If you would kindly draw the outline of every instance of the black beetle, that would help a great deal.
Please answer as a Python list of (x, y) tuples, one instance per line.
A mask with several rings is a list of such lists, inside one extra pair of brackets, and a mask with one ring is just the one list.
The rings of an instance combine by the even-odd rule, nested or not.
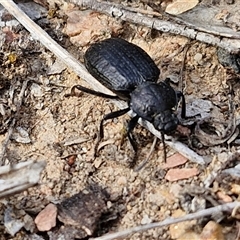
[[(133, 148), (137, 153), (137, 147), (132, 136), (132, 132), (140, 117), (152, 123), (157, 130), (161, 131), (164, 143), (164, 135), (176, 130), (179, 121), (174, 111), (178, 103), (180, 97), (182, 97), (182, 117), (185, 117), (185, 101), (182, 93), (174, 90), (167, 81), (157, 83), (160, 73), (159, 69), (149, 55), (141, 48), (120, 38), (110, 38), (91, 45), (86, 52), (84, 58), (86, 67), (90, 74), (96, 78), (101, 83), (116, 94), (116, 96), (112, 96), (77, 85), (72, 88), (72, 94), (74, 96), (75, 88), (82, 91), (99, 96), (109, 98), (122, 99), (128, 101), (128, 107), (115, 112), (110, 113), (104, 116), (100, 124), (100, 131), (98, 141), (96, 145), (95, 152), (96, 154), (98, 145), (103, 136), (103, 121), (121, 116), (131, 110), (137, 115), (132, 118), (128, 124), (127, 134)], [(165, 158), (166, 153), (164, 149)]]

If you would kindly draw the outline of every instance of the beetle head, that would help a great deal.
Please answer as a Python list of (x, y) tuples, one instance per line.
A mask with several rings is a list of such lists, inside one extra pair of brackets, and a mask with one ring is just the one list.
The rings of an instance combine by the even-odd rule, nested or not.
[(166, 110), (162, 112), (161, 112), (157, 115), (154, 117), (153, 122), (154, 127), (158, 130), (163, 132), (167, 134), (175, 130), (176, 130), (177, 126), (179, 122), (179, 121), (176, 115), (170, 110)]

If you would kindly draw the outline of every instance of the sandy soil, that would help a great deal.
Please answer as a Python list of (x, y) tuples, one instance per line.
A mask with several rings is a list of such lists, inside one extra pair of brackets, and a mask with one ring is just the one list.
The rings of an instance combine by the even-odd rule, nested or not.
[[(46, 160), (47, 164), (38, 186), (0, 202), (1, 239), (38, 239), (47, 239), (48, 233), (39, 233), (33, 222), (36, 215), (50, 202), (56, 204), (68, 198), (94, 183), (107, 190), (110, 197), (107, 202), (107, 207), (114, 219), (105, 226), (96, 235), (128, 228), (139, 225), (163, 220), (171, 216), (180, 216), (189, 212), (183, 207), (184, 203), (190, 205), (186, 189), (199, 187), (205, 189), (205, 181), (214, 167), (211, 163), (203, 167), (189, 161), (177, 168), (183, 169), (192, 168), (197, 170), (195, 176), (180, 180), (170, 181), (165, 178), (169, 169), (163, 169), (163, 146), (159, 139), (153, 154), (147, 165), (138, 173), (129, 167), (133, 155), (133, 151), (125, 135), (127, 122), (131, 118), (127, 115), (108, 121), (104, 125), (104, 137), (99, 156), (94, 159), (93, 153), (100, 122), (104, 114), (119, 109), (109, 100), (83, 93), (80, 97), (66, 97), (74, 84), (88, 85), (60, 63), (57, 59), (38, 42), (32, 39), (26, 31), (5, 12), (0, 20), (6, 24), (1, 28), (0, 47), (0, 83), (1, 129), (0, 142), (4, 141), (9, 127), (9, 120), (16, 119), (13, 139), (9, 142), (3, 164), (22, 162), (28, 160)], [(66, 15), (70, 15), (72, 10), (66, 7), (58, 9), (50, 18), (46, 10), (41, 13), (37, 22), (56, 40), (77, 58), (83, 61), (83, 54), (92, 42), (109, 37), (113, 33), (142, 47), (155, 61), (161, 70), (161, 79), (169, 77), (178, 81), (184, 57), (185, 59), (183, 74), (184, 91), (188, 109), (196, 98), (212, 102), (211, 111), (201, 109), (202, 112), (221, 121), (223, 126), (229, 119), (228, 97), (229, 88), (228, 71), (219, 63), (216, 48), (199, 42), (190, 42), (184, 37), (158, 33), (147, 28), (117, 21), (105, 16), (94, 16), (89, 22), (94, 21), (94, 17), (99, 17), (101, 27), (106, 29), (105, 21), (109, 21), (107, 26), (115, 26), (103, 34), (85, 32), (76, 39), (77, 34), (71, 37), (62, 33), (67, 29)], [(127, 239), (177, 239), (190, 228), (196, 233), (200, 233), (203, 227), (211, 218), (204, 221), (183, 224), (177, 231), (179, 225), (175, 225), (170, 228), (159, 228), (133, 235)], [(25, 215), (30, 216), (29, 230), (24, 228), (11, 237), (4, 226), (4, 213), (8, 206), (15, 214), (15, 219), (23, 219)], [(231, 152), (236, 152), (239, 147), (235, 144), (220, 144), (214, 147), (192, 148), (211, 161), (222, 156), (224, 160)], [(225, 202), (217, 195), (218, 191), (230, 197), (233, 202), (239, 196), (231, 191), (232, 184), (239, 184), (239, 179), (229, 181), (215, 179), (210, 188), (214, 200), (219, 204)], [(137, 165), (146, 158), (153, 141), (153, 135), (138, 125), (134, 132), (140, 151)], [(221, 223), (221, 228), (225, 235), (225, 239), (233, 239), (237, 232), (235, 221)], [(16, 112), (20, 90), (24, 81), (29, 81), (19, 113)], [(236, 115), (238, 115), (238, 83), (232, 80), (234, 88), (231, 96), (234, 101)], [(19, 128), (29, 135), (19, 139)], [(191, 147), (190, 139), (183, 137), (179, 139)], [(186, 56), (181, 50), (188, 42), (189, 46)], [(175, 154), (174, 150), (167, 148), (167, 157)], [(203, 193), (202, 198), (206, 200), (208, 207), (213, 205)], [(94, 35), (90, 41), (86, 41), (86, 36), (90, 36)], [(176, 90), (178, 84), (172, 84)]]

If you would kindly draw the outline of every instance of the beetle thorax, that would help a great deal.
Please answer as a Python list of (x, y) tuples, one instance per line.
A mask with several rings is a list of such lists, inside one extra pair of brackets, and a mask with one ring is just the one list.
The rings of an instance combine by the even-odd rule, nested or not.
[(175, 92), (173, 88), (169, 85), (164, 82), (159, 83), (145, 82), (136, 88), (131, 94), (130, 104), (130, 108), (139, 116), (143, 119), (153, 123), (155, 128), (165, 133), (169, 133), (171, 131), (176, 129), (178, 122), (177, 116), (173, 113), (173, 109), (177, 106), (177, 97)]

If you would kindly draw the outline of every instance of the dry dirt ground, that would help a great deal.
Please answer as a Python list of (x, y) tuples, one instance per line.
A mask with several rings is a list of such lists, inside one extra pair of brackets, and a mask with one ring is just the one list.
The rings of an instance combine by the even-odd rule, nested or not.
[[(177, 168), (181, 169), (193, 169), (194, 175), (181, 180), (176, 176), (177, 181), (170, 181), (165, 177), (169, 169), (163, 169), (163, 147), (159, 139), (153, 154), (147, 165), (137, 173), (130, 166), (133, 150), (124, 134), (127, 122), (130, 118), (126, 115), (106, 122), (104, 126), (104, 139), (97, 159), (92, 157), (100, 122), (104, 114), (118, 109), (110, 100), (83, 93), (80, 97), (66, 97), (70, 92), (72, 86), (76, 84), (88, 85), (59, 62), (52, 54), (30, 36), (26, 30), (1, 8), (0, 59), (0, 108), (1, 128), (0, 143), (5, 139), (12, 119), (16, 119), (12, 138), (8, 145), (3, 159), (5, 164), (22, 162), (28, 160), (47, 160), (47, 166), (43, 172), (39, 185), (2, 201), (0, 205), (0, 231), (1, 239), (47, 239), (57, 231), (57, 227), (45, 232), (38, 232), (33, 221), (37, 214), (50, 202), (56, 204), (78, 193), (90, 185), (97, 185), (107, 191), (109, 196), (106, 205), (110, 216), (107, 223), (101, 225), (95, 236), (112, 231), (117, 231), (139, 225), (163, 220), (171, 216), (177, 217), (191, 212), (186, 205), (191, 205), (191, 201), (197, 194), (200, 199), (196, 207), (202, 209), (226, 202), (239, 199), (239, 178), (234, 179), (230, 176), (216, 178), (206, 191), (205, 182), (218, 160), (225, 161), (230, 154), (238, 151), (238, 141), (229, 144), (223, 143), (213, 147), (203, 146), (198, 142), (194, 145), (190, 138), (180, 137), (179, 140), (185, 143), (209, 162), (204, 167), (188, 161)], [(88, 26), (83, 29), (80, 35), (73, 33), (70, 37), (69, 15), (74, 20), (71, 7), (67, 4), (63, 7), (48, 11), (38, 6), (35, 15), (36, 21), (54, 39), (82, 62), (83, 54), (92, 42), (114, 36), (122, 37), (142, 47), (155, 61), (161, 70), (161, 79), (168, 77), (175, 81), (174, 88), (178, 88), (183, 59), (185, 58), (184, 70), (182, 74), (188, 114), (195, 100), (204, 100), (208, 107), (199, 109), (200, 116), (216, 118), (221, 122), (221, 131), (231, 119), (231, 111), (229, 107), (229, 98), (234, 101), (235, 113), (237, 119), (239, 106), (238, 91), (238, 82), (234, 79), (229, 80), (229, 72), (219, 63), (216, 48), (200, 42), (189, 41), (183, 37), (160, 33), (144, 27), (117, 21), (105, 16), (85, 12), (81, 18), (89, 21)], [(209, 220), (217, 222), (221, 217), (208, 217), (200, 221), (196, 220), (163, 228), (157, 228), (141, 233), (135, 234), (126, 239), (185, 239), (179, 236), (191, 230), (198, 235)], [(153, 140), (153, 135), (138, 125), (134, 132), (140, 151), (137, 164), (144, 160), (148, 154)], [(225, 236), (217, 239), (236, 239), (238, 230), (237, 219), (225, 216), (217, 228)], [(5, 209), (10, 209), (16, 221), (22, 218), (25, 226), (13, 236), (8, 233), (4, 221)], [(20, 91), (25, 80), (29, 82), (19, 112), (16, 114)], [(177, 156), (173, 149), (167, 148), (167, 156)], [(234, 167), (240, 161), (236, 159), (229, 167)], [(185, 55), (184, 47), (187, 43), (189, 47)], [(229, 81), (233, 86), (233, 91), (229, 91)], [(192, 193), (198, 186), (200, 193)], [(95, 18), (100, 20), (94, 27)], [(76, 10), (73, 14), (82, 14)], [(194, 124), (188, 128), (194, 129)], [(27, 8), (32, 9), (34, 4)]]

